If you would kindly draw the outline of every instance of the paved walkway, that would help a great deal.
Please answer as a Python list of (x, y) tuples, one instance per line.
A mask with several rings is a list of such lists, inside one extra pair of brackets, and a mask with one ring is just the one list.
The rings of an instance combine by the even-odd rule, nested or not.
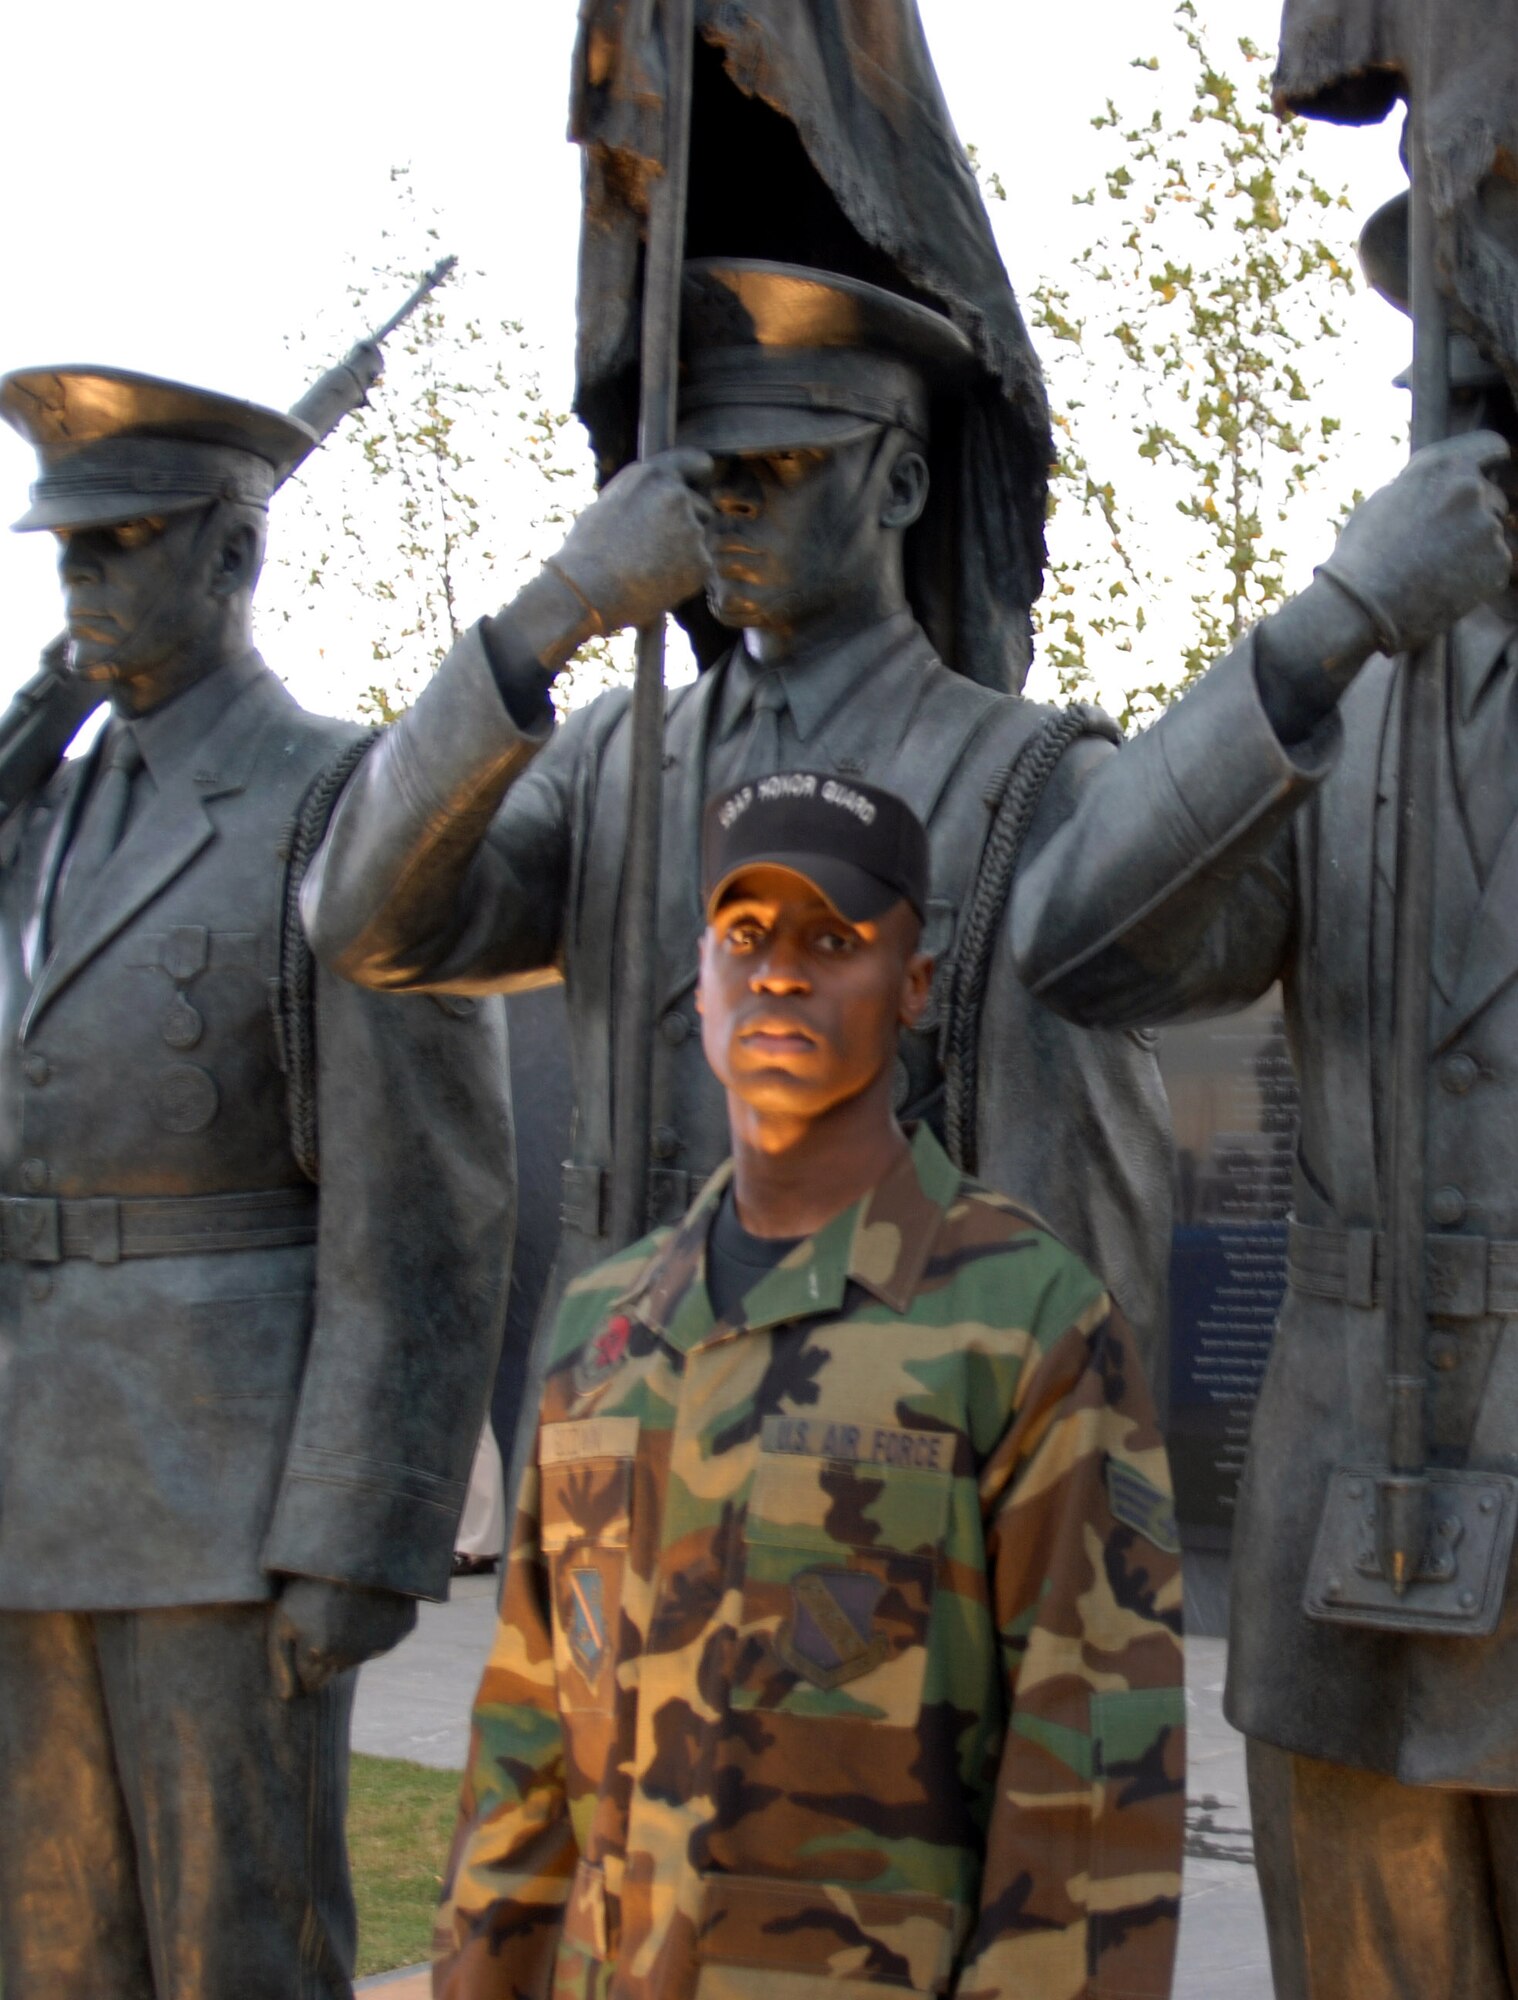
[[(1178, 1970), (1173, 2000), (1272, 2000), (1263, 1922), (1252, 1866), (1242, 1741), (1221, 1717), (1221, 1695), (1226, 1649), (1221, 1639), (1199, 1639), (1188, 1644), (1189, 1832)], [(394, 1652), (362, 1671), (352, 1733), (355, 1749), (445, 1768), (461, 1769), (467, 1745), (467, 1717), (494, 1621), (495, 1579), (460, 1580), (447, 1605), (423, 1605), (417, 1630)], [(385, 2000), (425, 2000), (428, 1990), (425, 1972), (409, 1971), (362, 1982)]]

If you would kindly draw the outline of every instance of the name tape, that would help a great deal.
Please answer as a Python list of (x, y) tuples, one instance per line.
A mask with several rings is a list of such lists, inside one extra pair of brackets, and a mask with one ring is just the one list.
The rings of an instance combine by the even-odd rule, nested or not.
[(555, 1423), (543, 1426), (540, 1434), (538, 1458), (541, 1466), (601, 1459), (625, 1459), (635, 1457), (639, 1430), (638, 1418), (609, 1416)]
[(763, 1420), (760, 1445), (763, 1452), (839, 1460), (849, 1463), (948, 1473), (952, 1470), (954, 1439), (952, 1433), (909, 1429), (829, 1419), (769, 1416)]

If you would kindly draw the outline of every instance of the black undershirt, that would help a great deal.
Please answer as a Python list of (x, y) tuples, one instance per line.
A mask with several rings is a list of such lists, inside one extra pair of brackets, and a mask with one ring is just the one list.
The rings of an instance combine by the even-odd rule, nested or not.
[(743, 1299), (803, 1238), (797, 1237), (786, 1239), (751, 1235), (739, 1221), (731, 1182), (724, 1191), (709, 1230), (706, 1253), (706, 1288), (716, 1319), (732, 1324), (739, 1323)]

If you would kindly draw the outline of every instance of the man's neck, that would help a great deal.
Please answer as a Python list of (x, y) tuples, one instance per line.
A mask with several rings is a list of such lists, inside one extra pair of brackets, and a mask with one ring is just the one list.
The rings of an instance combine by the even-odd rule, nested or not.
[(138, 720), (154, 713), (250, 651), (252, 639), (245, 633), (235, 637), (221, 637), (183, 652), (157, 668), (112, 685), (110, 699), (115, 713), (124, 720)]
[(729, 1109), (734, 1161), (733, 1186), (739, 1221), (746, 1230), (759, 1237), (799, 1238), (813, 1235), (875, 1188), (906, 1152), (908, 1143), (890, 1108), (891, 1075), (888, 1071), (870, 1089), (812, 1121), (778, 1119), (759, 1113), (729, 1094)]
[(808, 656), (834, 650), (909, 608), (905, 593), (896, 579), (881, 579), (876, 586), (829, 605), (782, 628), (745, 627), (741, 641), (751, 660), (765, 668), (803, 662)]

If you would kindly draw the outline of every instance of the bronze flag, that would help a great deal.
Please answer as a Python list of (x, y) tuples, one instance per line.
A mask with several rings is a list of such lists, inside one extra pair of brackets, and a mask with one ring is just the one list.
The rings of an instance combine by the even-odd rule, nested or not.
[(1454, 324), (1470, 332), (1518, 391), (1518, 37), (1513, 33), (1514, 0), (1285, 0), (1275, 85), (1278, 109), (1349, 124), (1379, 122), (1398, 100), (1417, 101), (1423, 120), (1429, 194), (1438, 226), (1440, 280), (1455, 306)]
[[(1029, 611), (1042, 583), (1044, 502), (1052, 446), (1043, 381), (973, 173), (953, 126), (912, 0), (698, 0), (686, 254), (755, 257), (815, 265), (882, 285), (944, 310), (971, 340), (981, 367), (969, 397), (934, 414), (933, 496), (907, 550), (912, 603), (946, 662), (992, 687), (1020, 688), (1030, 653)], [(576, 408), (589, 429), (603, 479), (635, 456), (642, 237), (650, 178), (660, 171), (664, 124), (662, 51), (650, 0), (582, 0), (570, 133), (585, 149)], [(694, 608), (687, 619), (699, 651), (709, 658), (723, 642)]]

